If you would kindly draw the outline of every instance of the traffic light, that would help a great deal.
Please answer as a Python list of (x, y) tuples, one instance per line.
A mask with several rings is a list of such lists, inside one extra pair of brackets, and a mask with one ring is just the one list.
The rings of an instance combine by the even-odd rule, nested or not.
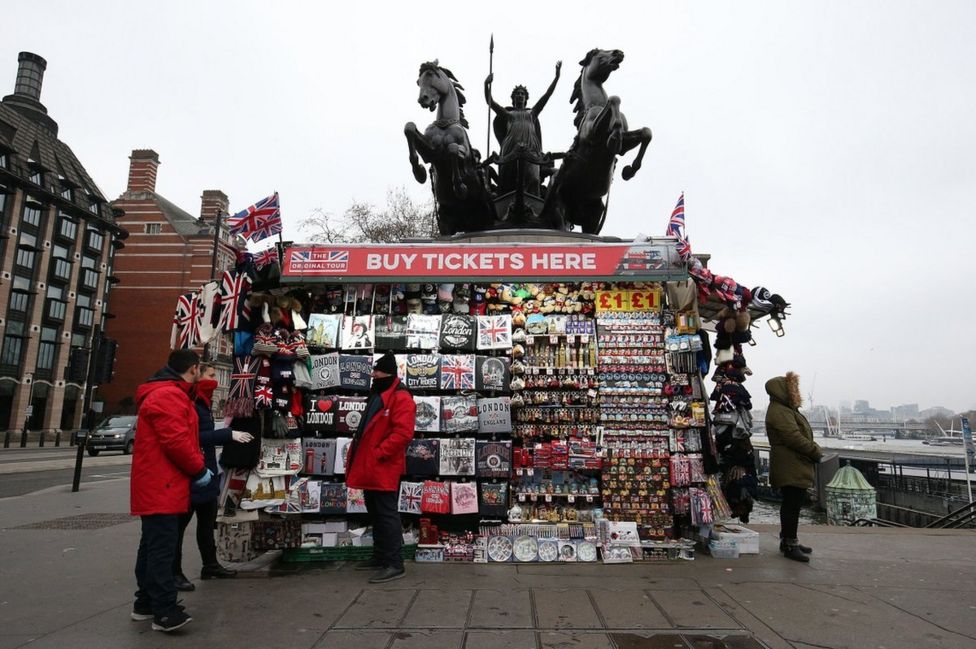
[(102, 338), (99, 343), (95, 361), (95, 370), (93, 380), (95, 385), (103, 385), (111, 382), (114, 374), (114, 366), (118, 344), (115, 340), (107, 338)]
[(89, 354), (89, 349), (82, 347), (71, 347), (69, 354), (69, 362), (67, 370), (67, 381), (78, 384), (85, 384), (87, 377)]

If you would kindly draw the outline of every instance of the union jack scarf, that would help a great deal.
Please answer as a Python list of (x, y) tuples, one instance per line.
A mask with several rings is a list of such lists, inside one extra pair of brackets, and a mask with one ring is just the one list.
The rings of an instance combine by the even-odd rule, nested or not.
[(220, 322), (220, 328), (227, 332), (233, 331), (238, 328), (240, 320), (242, 303), (246, 298), (250, 288), (250, 280), (246, 273), (239, 273), (232, 271), (223, 271), (219, 303), (221, 307)]
[(170, 343), (171, 349), (187, 349), (197, 344), (199, 340), (199, 296), (195, 293), (187, 293), (179, 296), (174, 317)]
[(691, 256), (691, 248), (689, 240), (685, 233), (685, 220), (684, 197), (683, 191), (672, 213), (666, 231), (666, 236), (674, 236), (677, 240), (676, 249), (682, 260), (687, 261)]
[(257, 372), (260, 359), (249, 356), (234, 358), (234, 370), (230, 379), (230, 387), (225, 412), (233, 417), (248, 417), (253, 414), (255, 403), (254, 397)]
[(208, 343), (218, 334), (219, 330), (215, 324), (219, 316), (220, 302), (220, 286), (215, 280), (203, 285), (197, 293), (198, 310), (197, 315), (197, 323), (198, 339), (195, 344)]

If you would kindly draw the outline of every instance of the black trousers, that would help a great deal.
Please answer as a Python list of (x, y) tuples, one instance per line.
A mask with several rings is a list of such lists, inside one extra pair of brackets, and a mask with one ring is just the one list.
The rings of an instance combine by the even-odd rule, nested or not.
[(179, 523), (177, 514), (142, 515), (141, 520), (142, 528), (135, 569), (135, 573), (138, 589), (135, 594), (135, 607), (144, 608), (149, 607), (155, 616), (163, 616), (172, 612), (177, 603), (177, 593), (174, 582), (172, 567), (179, 534)]
[(802, 506), (806, 499), (806, 489), (795, 487), (786, 486), (781, 487), (782, 501), (780, 512), (781, 530), (780, 535), (781, 539), (797, 540), (799, 514)]
[(364, 495), (365, 503), (373, 529), (373, 559), (384, 566), (403, 570), (402, 545), (402, 524), (398, 508), (398, 492), (376, 491), (365, 490)]
[(179, 516), (179, 535), (173, 565), (173, 575), (182, 574), (182, 549), (185, 531), (195, 512), (197, 517), (196, 540), (204, 567), (214, 567), (218, 565), (214, 535), (214, 531), (218, 508), (216, 501), (192, 504), (190, 511)]

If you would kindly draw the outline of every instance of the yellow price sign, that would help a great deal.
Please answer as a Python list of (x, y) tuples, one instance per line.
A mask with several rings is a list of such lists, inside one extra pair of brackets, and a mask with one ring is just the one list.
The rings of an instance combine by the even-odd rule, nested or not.
[(630, 291), (629, 294), (631, 310), (636, 311), (656, 311), (661, 309), (661, 291), (657, 289), (654, 290), (636, 291)]
[(631, 308), (629, 291), (618, 290), (616, 291), (596, 291), (595, 302), (597, 311), (629, 311)]

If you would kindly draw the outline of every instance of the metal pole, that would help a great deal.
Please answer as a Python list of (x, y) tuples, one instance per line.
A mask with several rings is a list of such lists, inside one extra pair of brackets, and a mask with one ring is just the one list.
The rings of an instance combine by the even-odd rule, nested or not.
[[(485, 161), (490, 156), (491, 152), (490, 138), (491, 136), (491, 106), (489, 103), (487, 111), (486, 144), (486, 149), (484, 159)], [(494, 48), (493, 37), (493, 32), (490, 41), (490, 45), (489, 49), (490, 53), (489, 66), (489, 74), (493, 74), (493, 52)], [(489, 90), (493, 84), (489, 83)]]
[(20, 448), (26, 448), (28, 429), (29, 424), (32, 414), (32, 404), (33, 382), (34, 378), (32, 374), (24, 376), (30, 376), (31, 381), (29, 387), (29, 392), (27, 408), (27, 412), (25, 415), (20, 441)]
[[(211, 266), (211, 280), (215, 280), (217, 273), (217, 265), (220, 240), (220, 233), (222, 210), (218, 208), (216, 212), (214, 224), (214, 235), (212, 255)], [(203, 352), (203, 357), (205, 361), (210, 361), (210, 343), (209, 341), (204, 345)]]
[(94, 328), (91, 342), (87, 372), (85, 395), (83, 408), (87, 423), (85, 436), (77, 445), (76, 459), (72, 485), (72, 492), (79, 492), (84, 453), (93, 428), (93, 418), (91, 410), (94, 388), (95, 361), (101, 336), (101, 324), (96, 324)]
[(970, 466), (969, 457), (972, 444), (972, 434), (967, 417), (961, 417), (961, 424), (963, 440), (964, 460), (968, 497), (971, 506), (973, 502), (973, 496), (970, 472)]

